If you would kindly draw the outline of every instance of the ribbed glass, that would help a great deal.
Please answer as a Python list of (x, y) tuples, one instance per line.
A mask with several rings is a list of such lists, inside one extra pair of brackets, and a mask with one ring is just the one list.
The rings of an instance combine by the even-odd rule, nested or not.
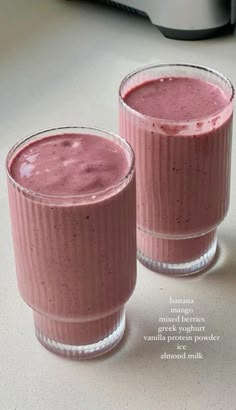
[[(215, 254), (216, 246), (216, 229), (227, 213), (229, 204), (232, 119), (234, 90), (230, 81), (221, 74), (205, 67), (183, 64), (161, 64), (142, 68), (128, 75), (121, 83), (119, 94), (119, 120), (120, 134), (129, 141), (134, 149), (136, 157), (137, 187), (137, 234), (138, 256), (141, 262), (150, 268), (158, 272), (176, 275), (187, 275), (205, 268), (212, 260)], [(206, 117), (188, 121), (172, 121), (145, 115), (131, 108), (125, 101), (126, 94), (138, 85), (154, 79), (173, 76), (180, 77), (191, 77), (200, 79), (219, 86), (228, 97), (228, 102), (222, 110)]]
[[(76, 358), (92, 357), (106, 352), (116, 345), (123, 335), (125, 327), (125, 319), (124, 306), (134, 290), (136, 278), (136, 231), (134, 155), (132, 149), (127, 142), (118, 136), (99, 129), (79, 127), (47, 130), (25, 139), (13, 147), (7, 158), (7, 169), (10, 206), (18, 285), (22, 297), (33, 310), (36, 334), (40, 342), (50, 350), (61, 355)], [(65, 133), (91, 134), (112, 140), (118, 144), (125, 150), (129, 165), (128, 173), (118, 184), (97, 193), (72, 196), (56, 196), (44, 195), (27, 190), (14, 181), (10, 172), (10, 165), (16, 153), (33, 140)]]

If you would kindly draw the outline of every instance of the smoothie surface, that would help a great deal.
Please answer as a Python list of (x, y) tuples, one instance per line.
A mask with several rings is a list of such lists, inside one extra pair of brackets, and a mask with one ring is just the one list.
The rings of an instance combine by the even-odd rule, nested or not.
[(148, 116), (167, 120), (180, 121), (188, 121), (200, 119), (213, 114), (224, 108), (228, 102), (228, 97), (221, 88), (214, 84), (191, 77), (164, 77), (139, 84), (139, 85), (128, 92), (124, 98), (124, 100), (128, 106), (137, 111)]
[(18, 151), (11, 163), (10, 168), (10, 173), (14, 180), (25, 188), (41, 194), (65, 196), (95, 193), (118, 184), (124, 178), (128, 171), (129, 165), (125, 150), (115, 142), (95, 135), (85, 134), (67, 134), (48, 136), (31, 142)]

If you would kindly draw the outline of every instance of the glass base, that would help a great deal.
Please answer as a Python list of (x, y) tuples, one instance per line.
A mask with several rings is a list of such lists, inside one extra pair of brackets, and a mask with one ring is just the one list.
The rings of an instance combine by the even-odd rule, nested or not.
[[(35, 326), (35, 333), (37, 338), (42, 345), (48, 350), (58, 355), (69, 358), (76, 359), (86, 359), (93, 358), (106, 353), (115, 347), (123, 337), (125, 329), (125, 309), (123, 308), (118, 312), (116, 312), (117, 320), (116, 326), (103, 338), (93, 343), (84, 344), (72, 344), (64, 343), (60, 340), (56, 340), (55, 338), (51, 337), (38, 327), (37, 320), (38, 313), (34, 312)], [(72, 331), (77, 334), (82, 331), (78, 327), (83, 327), (83, 332), (87, 324), (85, 323), (79, 324), (81, 323), (64, 323), (59, 327), (63, 328), (63, 332), (67, 333), (68, 338), (68, 329), (72, 327), (76, 327), (76, 331)], [(96, 321), (98, 326), (98, 322), (102, 321), (102, 327), (104, 330), (104, 319), (107, 320), (105, 327), (107, 326), (107, 323), (111, 324), (111, 320), (109, 316), (108, 318), (101, 319)], [(89, 323), (90, 329), (91, 333), (91, 325)], [(66, 325), (69, 328), (65, 329)], [(44, 320), (47, 318), (43, 316)], [(114, 320), (112, 317), (112, 323)]]
[[(214, 231), (196, 239), (201, 242), (206, 241), (209, 237), (209, 242), (205, 248), (205, 252), (196, 258), (190, 260), (186, 260), (186, 249), (185, 247), (187, 239), (182, 240), (177, 240), (178, 252), (181, 247), (181, 241), (183, 246), (182, 253), (183, 260), (182, 262), (179, 257), (177, 262), (165, 260), (157, 260), (150, 257), (146, 255), (139, 249), (137, 255), (139, 261), (147, 268), (158, 273), (165, 274), (173, 276), (186, 276), (195, 274), (206, 268), (212, 261), (215, 255), (217, 246), (217, 239), (216, 232)], [(157, 241), (161, 242), (164, 249), (163, 243), (170, 241), (162, 239)], [(172, 247), (171, 249), (173, 253), (173, 245), (176, 240), (171, 242)], [(156, 249), (156, 255), (158, 256), (158, 249)], [(163, 253), (160, 253), (160, 256), (163, 256)], [(193, 241), (192, 237), (189, 241)], [(168, 250), (170, 251), (170, 247)]]

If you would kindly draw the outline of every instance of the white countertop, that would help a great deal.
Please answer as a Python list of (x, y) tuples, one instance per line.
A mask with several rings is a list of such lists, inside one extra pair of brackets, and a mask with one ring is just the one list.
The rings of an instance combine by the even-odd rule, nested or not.
[[(124, 75), (134, 68), (154, 62), (178, 61), (208, 65), (224, 73), (236, 84), (236, 35), (199, 42), (180, 42), (166, 39), (145, 19), (103, 6), (80, 1), (46, 0), (35, 1), (27, 0), (0, 0), (0, 122), (1, 126), (0, 149), (0, 203), (2, 215), (0, 226), (0, 410), (126, 410), (236, 410), (236, 402), (236, 240), (236, 145), (234, 140), (232, 159), (231, 204), (229, 214), (219, 229), (220, 252), (216, 264), (205, 274), (187, 279), (173, 279), (150, 272), (139, 264), (137, 287), (127, 306), (128, 326), (124, 340), (114, 352), (95, 360), (79, 362), (62, 359), (48, 352), (37, 341), (34, 335), (32, 313), (19, 297), (16, 282), (4, 168), (4, 161), (7, 151), (17, 140), (34, 131), (52, 126), (75, 124), (94, 125), (117, 131), (117, 92), (119, 84)], [(176, 353), (176, 343), (144, 341), (144, 336), (157, 334), (158, 318), (170, 314), (169, 296), (176, 298), (194, 298), (194, 316), (200, 315), (206, 319), (206, 335), (214, 334), (220, 336), (220, 341), (188, 344), (188, 353), (201, 352), (204, 359), (168, 360), (159, 358), (163, 352)]]

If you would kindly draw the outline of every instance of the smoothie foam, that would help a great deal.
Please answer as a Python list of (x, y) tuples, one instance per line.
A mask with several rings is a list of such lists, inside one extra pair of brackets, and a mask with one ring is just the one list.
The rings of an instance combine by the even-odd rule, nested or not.
[(139, 112), (152, 117), (174, 121), (185, 121), (197, 119), (205, 117), (215, 113), (225, 107), (228, 101), (227, 95), (223, 92), (221, 88), (216, 85), (206, 82), (196, 78), (182, 77), (166, 77), (146, 82), (140, 85), (128, 92), (124, 99), (127, 105)]
[(25, 188), (41, 194), (66, 196), (73, 195), (87, 194), (101, 191), (118, 183), (125, 176), (128, 171), (129, 165), (124, 151), (118, 144), (101, 137), (99, 138), (94, 135), (72, 134), (64, 134), (52, 136), (38, 141), (33, 141), (15, 156), (11, 164), (10, 169), (11, 174), (15, 181), (19, 183)]

